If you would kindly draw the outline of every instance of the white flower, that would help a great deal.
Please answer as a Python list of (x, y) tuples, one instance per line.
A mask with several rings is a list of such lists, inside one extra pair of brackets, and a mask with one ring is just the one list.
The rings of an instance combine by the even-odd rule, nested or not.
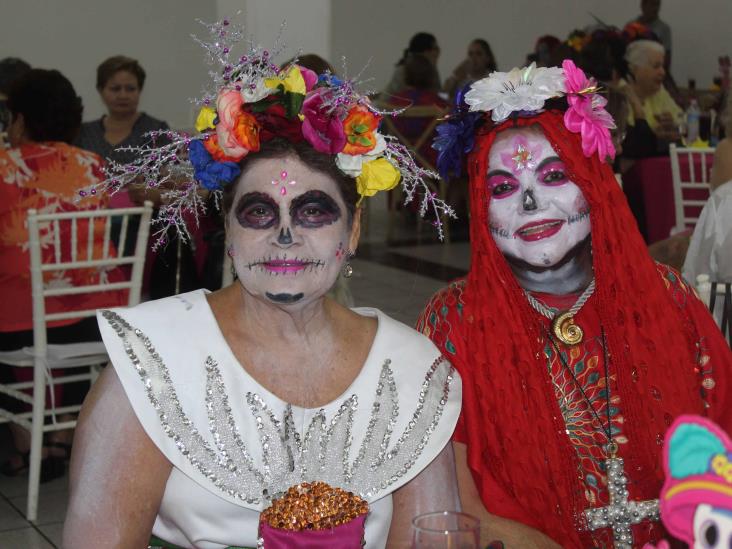
[(509, 73), (499, 72), (493, 72), (488, 77), (474, 83), (465, 97), (465, 101), (469, 104), (471, 111), (491, 111), (491, 117), (494, 122), (500, 122), (506, 119), (512, 112), (521, 111), (537, 111), (542, 109), (545, 101), (550, 98), (564, 95), (565, 83), (565, 77), (562, 69), (557, 67), (543, 68), (537, 68), (534, 62), (529, 67), (512, 69)]
[(242, 88), (240, 93), (244, 103), (253, 103), (265, 98), (274, 91), (266, 85), (263, 78), (259, 78), (253, 88), (252, 88), (251, 84), (241, 83)]
[(336, 163), (339, 169), (347, 175), (354, 177), (361, 175), (362, 165), (381, 156), (386, 148), (386, 141), (382, 135), (376, 132), (376, 144), (374, 148), (366, 154), (358, 155), (354, 155), (339, 153), (336, 157)]

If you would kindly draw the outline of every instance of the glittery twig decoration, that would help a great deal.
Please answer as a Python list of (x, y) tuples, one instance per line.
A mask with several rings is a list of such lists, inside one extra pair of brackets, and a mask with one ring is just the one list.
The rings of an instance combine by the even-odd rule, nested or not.
[[(271, 61), (282, 53), (285, 48), (281, 38), (284, 27), (283, 23), (271, 51), (266, 49), (251, 39), (244, 37), (243, 26), (236, 24), (232, 24), (227, 18), (215, 23), (207, 23), (201, 20), (196, 20), (207, 29), (209, 37), (208, 41), (200, 39), (195, 35), (190, 35), (207, 53), (207, 63), (215, 67), (209, 73), (209, 80), (202, 96), (191, 101), (199, 105), (214, 106), (220, 90), (227, 87), (239, 90), (246, 89), (254, 90), (264, 79), (276, 76), (280, 73), (279, 67)], [(247, 53), (237, 58), (233, 49), (243, 42)]]
[[(120, 191), (136, 186), (159, 190), (162, 202), (152, 224), (158, 228), (152, 232), (154, 250), (167, 243), (169, 229), (174, 228), (184, 242), (192, 238), (186, 223), (186, 218), (191, 218), (198, 224), (199, 216), (206, 214), (206, 199), (194, 177), (194, 169), (187, 157), (187, 148), (191, 140), (200, 136), (190, 136), (186, 133), (169, 130), (147, 132), (148, 142), (142, 146), (118, 148), (118, 151), (134, 154), (135, 160), (130, 163), (121, 163), (110, 160), (104, 169), (106, 180), (79, 191), (80, 198), (90, 194), (102, 193), (110, 196)], [(167, 143), (158, 146), (162, 142)]]
[(417, 165), (408, 149), (393, 136), (385, 135), (384, 137), (387, 141), (387, 146), (384, 155), (386, 159), (393, 163), (402, 174), (402, 180), (401, 184), (405, 194), (404, 205), (409, 204), (421, 193), (419, 209), (419, 215), (424, 217), (429, 210), (436, 216), (433, 225), (437, 228), (439, 241), (444, 239), (444, 234), (442, 220), (443, 216), (456, 219), (457, 217), (452, 207), (443, 200), (437, 197), (437, 193), (432, 191), (425, 179), (439, 180), (439, 175), (431, 170), (427, 170)]

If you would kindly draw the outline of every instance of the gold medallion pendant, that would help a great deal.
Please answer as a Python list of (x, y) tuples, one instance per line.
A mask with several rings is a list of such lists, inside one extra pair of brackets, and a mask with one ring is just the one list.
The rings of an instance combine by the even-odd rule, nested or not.
[(574, 315), (568, 311), (557, 314), (552, 321), (551, 325), (554, 336), (560, 341), (566, 345), (576, 345), (582, 342), (583, 338), (583, 331), (578, 325), (574, 323)]

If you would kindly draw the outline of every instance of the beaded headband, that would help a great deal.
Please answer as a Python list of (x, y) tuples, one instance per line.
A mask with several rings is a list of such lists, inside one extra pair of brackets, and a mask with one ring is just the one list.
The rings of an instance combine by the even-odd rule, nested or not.
[(431, 191), (425, 180), (438, 178), (437, 174), (418, 165), (406, 147), (394, 137), (379, 133), (378, 128), (382, 117), (398, 115), (401, 111), (380, 111), (372, 105), (367, 96), (356, 92), (354, 80), (340, 78), (328, 72), (319, 75), (294, 63), (281, 69), (271, 61), (284, 49), (278, 42), (272, 52), (248, 41), (249, 52), (236, 58), (233, 49), (243, 38), (243, 29), (225, 19), (213, 24), (206, 24), (210, 37), (208, 41), (193, 38), (206, 50), (209, 64), (217, 67), (209, 72), (212, 85), (197, 102), (202, 106), (195, 122), (196, 134), (167, 130), (149, 132), (147, 145), (119, 149), (135, 154), (135, 161), (125, 164), (110, 161), (105, 170), (107, 180), (79, 192), (81, 196), (100, 192), (112, 194), (130, 185), (140, 185), (161, 190), (162, 204), (153, 223), (159, 227), (154, 233), (154, 249), (165, 244), (168, 230), (174, 227), (183, 241), (191, 238), (185, 218), (197, 220), (206, 210), (206, 197), (200, 191), (202, 187), (213, 193), (218, 207), (225, 186), (235, 181), (241, 172), (240, 161), (251, 154), (256, 154), (262, 143), (278, 137), (294, 142), (307, 141), (316, 151), (335, 156), (336, 165), (343, 173), (354, 178), (361, 199), (392, 188), (401, 182), (407, 204), (418, 199), (420, 215), (433, 214), (439, 238), (443, 238), (441, 216), (455, 217), (454, 210)]
[(437, 165), (442, 176), (447, 177), (449, 173), (460, 172), (463, 156), (473, 149), (475, 131), (479, 124), (486, 121), (487, 112), (493, 124), (499, 124), (511, 117), (530, 117), (543, 111), (547, 103), (562, 99), (567, 101), (564, 110), (564, 125), (569, 131), (580, 134), (583, 153), (587, 158), (596, 153), (603, 161), (616, 155), (609, 129), (616, 128), (613, 119), (605, 109), (607, 100), (598, 93), (599, 89), (594, 79), (590, 78), (570, 60), (565, 60), (561, 67), (536, 67), (535, 63), (521, 69), (515, 68), (508, 72), (493, 72), (487, 77), (472, 84), (467, 91), (456, 98), (456, 110), (437, 129), (438, 134), (432, 146), (439, 151)]

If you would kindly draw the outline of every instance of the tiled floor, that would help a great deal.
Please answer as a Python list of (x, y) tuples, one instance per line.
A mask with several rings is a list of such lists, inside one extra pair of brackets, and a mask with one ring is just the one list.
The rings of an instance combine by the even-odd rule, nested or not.
[[(431, 245), (387, 248), (368, 238), (373, 244), (366, 243), (362, 252), (352, 263), (355, 273), (348, 283), (356, 305), (374, 307), (409, 325), (413, 325), (425, 303), (436, 290), (445, 285), (445, 279), (461, 275), (467, 268), (469, 257), (467, 244)], [(62, 526), (65, 514), (68, 495), (68, 481), (66, 477), (42, 485), (39, 502), (39, 520), (33, 525), (25, 520), (27, 476), (10, 478), (0, 475), (0, 549), (44, 549), (61, 546)], [(10, 444), (8, 433), (4, 426), (0, 426), (0, 463), (5, 461)], [(377, 228), (372, 228), (372, 233), (378, 234)]]

